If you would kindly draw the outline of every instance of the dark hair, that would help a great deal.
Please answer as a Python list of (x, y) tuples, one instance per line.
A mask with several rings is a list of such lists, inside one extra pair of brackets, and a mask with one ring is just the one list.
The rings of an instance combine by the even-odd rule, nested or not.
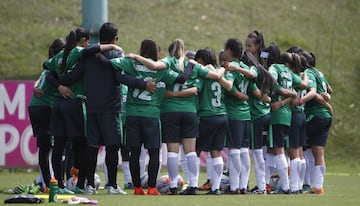
[(189, 59), (195, 59), (195, 56), (196, 52), (191, 50), (187, 50), (186, 52), (185, 50), (185, 56)]
[(141, 42), (140, 51), (140, 55), (147, 58), (151, 58), (152, 60), (157, 61), (158, 59), (158, 54), (157, 49), (158, 47), (155, 41), (148, 39), (146, 39)]
[(300, 54), (303, 55), (306, 59), (309, 65), (309, 67), (315, 67), (315, 55), (311, 52), (307, 52), (305, 51)]
[(286, 51), (289, 53), (294, 53), (299, 54), (304, 51), (303, 50), (301, 47), (297, 46), (292, 46)]
[(215, 53), (209, 48), (205, 48), (197, 51), (195, 55), (195, 60), (202, 59), (205, 65), (211, 64), (212, 65), (215, 67), (217, 66), (217, 63)]
[(256, 84), (263, 94), (272, 94), (273, 90), (274, 89), (276, 84), (276, 80), (274, 78), (264, 67), (250, 52), (246, 52), (246, 54), (250, 63), (256, 67), (258, 71), (258, 75), (256, 80)]
[(278, 46), (274, 43), (270, 43), (270, 44), (267, 48), (263, 49), (265, 50), (263, 51), (268, 53), (267, 64), (268, 65), (264, 65), (266, 68), (267, 69), (273, 64), (281, 63), (280, 62), (280, 50)]
[(108, 22), (102, 25), (99, 32), (99, 37), (100, 43), (111, 43), (114, 38), (116, 38), (118, 34), (118, 29), (115, 24)]
[(235, 38), (229, 38), (225, 43), (224, 49), (230, 49), (230, 52), (231, 50), (233, 56), (240, 60), (242, 56), (243, 48), (241, 41)]
[(295, 53), (289, 53), (287, 52), (281, 55), (281, 63), (286, 64), (288, 64), (290, 68), (294, 73), (299, 74), (301, 71), (302, 70), (301, 59), (299, 55)]
[(66, 67), (67, 59), (69, 54), (72, 49), (76, 47), (77, 43), (81, 41), (82, 38), (89, 39), (90, 39), (90, 33), (88, 32), (83, 28), (80, 27), (75, 30), (71, 30), (67, 36), (66, 39), (66, 43), (64, 51), (64, 53), (62, 61), (60, 68), (60, 73), (62, 73), (65, 71)]
[(252, 31), (254, 32), (248, 34), (248, 38), (251, 38), (255, 40), (255, 44), (258, 45), (259, 45), (259, 52), (266, 48), (265, 47), (264, 39), (262, 33), (256, 30)]
[(301, 72), (305, 71), (306, 69), (311, 67), (308, 62), (307, 59), (303, 54), (304, 53), (300, 53), (301, 65), (302, 69), (301, 67)]
[(60, 38), (56, 39), (55, 39), (50, 46), (48, 52), (48, 57), (49, 59), (56, 55), (58, 53), (62, 50), (64, 49), (66, 43), (64, 39)]

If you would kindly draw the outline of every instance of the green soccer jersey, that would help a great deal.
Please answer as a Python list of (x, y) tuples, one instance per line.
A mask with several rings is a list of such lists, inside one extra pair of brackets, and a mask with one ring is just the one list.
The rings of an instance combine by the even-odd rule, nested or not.
[[(64, 53), (64, 51), (61, 51), (53, 57), (44, 62), (44, 64), (48, 70), (51, 72), (55, 72), (59, 77), (60, 75), (60, 68), (62, 61)], [(61, 96), (56, 87), (54, 90), (53, 96)]]
[(126, 114), (129, 116), (139, 116), (155, 118), (160, 118), (160, 105), (162, 97), (162, 91), (165, 86), (164, 82), (165, 83), (170, 85), (174, 82), (178, 75), (179, 74), (169, 69), (161, 70), (151, 70), (146, 67), (140, 63), (130, 58), (115, 58), (110, 60), (114, 68), (122, 70), (145, 81), (152, 79), (156, 82), (158, 89), (153, 93), (146, 91), (148, 90), (135, 89), (129, 87), (127, 97)]
[[(225, 99), (226, 110), (228, 117), (228, 119), (233, 120), (250, 120), (251, 118), (249, 105), (247, 101), (243, 101), (238, 99), (228, 92), (226, 92)], [(233, 82), (233, 87), (234, 87), (239, 91), (242, 93), (247, 94), (248, 87), (250, 80), (241, 73), (234, 71), (230, 71), (232, 72), (227, 72), (225, 78)], [(231, 64), (249, 70), (250, 68), (242, 62), (234, 61), (232, 61)]]
[[(161, 113), (162, 112), (197, 112), (197, 105), (196, 107), (197, 102), (196, 95), (192, 95), (194, 96), (180, 98), (174, 97), (176, 98), (166, 98), (163, 105)], [(174, 92), (178, 92), (195, 86), (198, 86), (199, 78), (203, 78), (209, 73), (209, 69), (199, 64), (194, 64), (192, 72), (189, 78), (182, 84), (177, 83), (175, 84), (167, 84), (166, 89)], [(183, 73), (179, 68), (179, 60), (174, 57), (169, 56), (161, 60), (167, 65), (167, 68), (177, 73)], [(188, 62), (184, 60), (184, 68), (187, 66)]]
[[(316, 89), (317, 94), (320, 94), (326, 92), (329, 85), (329, 84), (324, 75), (322, 72), (315, 68), (309, 68), (305, 70), (305, 74), (308, 76), (309, 80), (309, 87), (315, 87)], [(320, 117), (331, 118), (332, 116), (330, 112), (326, 107), (314, 100), (311, 100), (305, 103), (305, 113), (307, 117), (308, 120), (313, 119), (311, 118), (315, 116)]]
[[(71, 50), (67, 59), (66, 69), (65, 72), (71, 72), (79, 61), (83, 58), (83, 49), (85, 48), (77, 46)], [(78, 81), (71, 85), (70, 84), (70, 88), (73, 92), (76, 98), (78, 95), (78, 97), (85, 96), (85, 86), (83, 78), (82, 79)]]
[[(307, 90), (306, 89), (302, 89), (298, 87), (295, 87), (295, 91), (297, 92), (297, 98), (301, 98), (305, 96), (307, 92)], [(303, 103), (303, 104), (295, 106), (296, 107), (291, 107), (291, 111), (294, 112), (302, 112), (303, 114), (304, 110), (305, 103)]]
[(258, 88), (254, 81), (250, 81), (250, 83), (248, 89), (248, 93), (249, 99), (248, 101), (250, 109), (251, 116), (251, 120), (253, 121), (258, 119), (268, 114), (270, 114), (270, 103), (266, 102), (263, 101), (254, 96), (252, 92), (256, 91)]
[[(71, 72), (74, 68), (77, 63), (78, 62), (82, 59), (83, 55), (83, 47), (79, 47), (77, 46), (71, 50), (67, 59), (67, 62), (66, 67), (64, 72)], [(50, 71), (55, 71), (59, 78), (61, 75), (60, 67), (62, 62), (64, 52), (62, 51), (56, 55), (52, 58), (46, 61), (45, 64)], [(70, 84), (70, 88), (73, 92), (76, 98), (77, 97), (84, 96), (85, 94), (85, 90), (84, 83), (83, 79), (79, 81), (71, 85)], [(56, 95), (60, 95), (58, 91)]]
[(123, 125), (125, 123), (126, 109), (126, 103), (128, 90), (128, 86), (123, 84), (121, 84), (121, 96), (122, 94), (121, 99), (122, 97), (121, 102), (121, 111), (122, 115), (121, 117)]
[(226, 110), (224, 102), (224, 91), (225, 91), (219, 82), (215, 80), (203, 79), (202, 78), (203, 84), (202, 82), (202, 87), (199, 94), (199, 108), (198, 113), (199, 117), (213, 116), (218, 115), (222, 115), (226, 114)]
[(49, 71), (47, 70), (43, 70), (39, 78), (39, 82), (36, 86), (44, 92), (44, 95), (40, 97), (33, 95), (30, 101), (29, 106), (52, 106), (54, 94), (57, 92), (57, 89), (50, 85), (46, 80), (46, 76)]
[[(277, 83), (277, 87), (281, 87), (290, 90), (294, 89), (293, 88), (293, 86), (297, 86), (301, 84), (301, 78), (297, 75), (295, 74), (288, 68), (283, 64), (274, 64), (269, 67), (269, 71), (274, 78), (276, 79)], [(281, 107), (276, 111), (271, 111), (271, 123), (273, 124), (277, 124), (289, 126), (291, 125), (291, 110), (289, 104), (285, 104), (285, 105)], [(284, 97), (277, 93), (276, 93), (271, 96), (273, 102), (275, 102), (280, 101), (284, 99)]]

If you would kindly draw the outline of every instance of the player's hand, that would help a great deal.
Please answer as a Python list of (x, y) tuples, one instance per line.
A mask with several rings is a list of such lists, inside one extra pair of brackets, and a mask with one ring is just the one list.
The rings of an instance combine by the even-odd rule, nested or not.
[(121, 47), (117, 45), (113, 44), (112, 46), (114, 50), (117, 50), (122, 52), (125, 53), (122, 47)]
[(72, 98), (74, 95), (72, 91), (69, 87), (62, 85), (61, 84), (58, 88), (59, 91), (62, 96), (66, 99)]
[(39, 97), (44, 96), (44, 92), (40, 89), (38, 87), (34, 87), (33, 90), (33, 94), (37, 97)]
[(152, 79), (148, 79), (150, 80), (147, 80), (146, 90), (150, 92), (155, 92), (157, 88), (157, 86), (154, 80)]

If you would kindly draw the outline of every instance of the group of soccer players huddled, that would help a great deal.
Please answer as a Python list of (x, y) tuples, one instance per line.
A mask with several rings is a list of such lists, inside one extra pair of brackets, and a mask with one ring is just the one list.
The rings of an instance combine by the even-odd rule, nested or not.
[[(244, 44), (237, 38), (228, 38), (220, 52), (216, 54), (211, 48), (205, 47), (196, 51), (186, 50), (183, 40), (178, 38), (169, 43), (167, 57), (162, 57), (161, 46), (151, 39), (146, 39), (141, 42), (138, 54), (125, 52), (117, 43), (119, 38), (117, 26), (109, 22), (102, 25), (99, 32), (99, 44), (89, 45), (90, 33), (81, 27), (70, 31), (65, 40), (56, 39), (49, 49), (49, 59), (44, 62), (43, 71), (33, 90), (34, 94), (29, 106), (29, 114), (39, 150), (39, 165), (44, 182), (41, 191), (47, 194), (51, 177), (58, 180), (60, 194), (96, 194), (98, 187), (94, 178), (97, 165), (97, 155), (101, 146), (105, 146), (105, 187), (108, 194), (127, 194), (117, 183), (120, 149), (122, 158), (121, 165), (126, 189), (133, 189), (133, 195), (196, 195), (201, 190), (206, 190), (208, 195), (235, 194), (299, 194), (304, 193), (323, 194), (325, 168), (324, 149), (332, 120), (333, 110), (330, 102), (332, 90), (323, 73), (315, 67), (315, 55), (295, 45), (282, 54), (275, 42), (265, 46), (262, 32), (254, 31), (248, 34)], [(72, 145), (73, 157), (72, 174), (77, 176), (76, 183), (73, 188), (66, 187), (62, 159), (64, 150), (69, 141)], [(199, 185), (200, 157), (201, 152), (207, 152), (206, 168), (207, 180), (203, 185)], [(166, 149), (167, 182), (160, 178), (162, 144)], [(251, 159), (253, 163), (256, 182), (253, 187), (249, 187)], [(226, 165), (222, 154), (226, 147)], [(178, 174), (181, 165), (183, 177)], [(50, 167), (49, 162), (50, 150), (52, 154)], [(149, 162), (145, 164), (145, 153)]]

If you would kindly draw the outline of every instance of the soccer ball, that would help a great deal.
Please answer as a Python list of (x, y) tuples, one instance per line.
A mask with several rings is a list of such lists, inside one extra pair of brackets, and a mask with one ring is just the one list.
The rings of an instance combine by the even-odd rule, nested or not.
[(66, 188), (72, 191), (74, 191), (77, 183), (78, 182), (78, 178), (77, 176), (73, 176), (69, 178), (66, 183)]
[(99, 175), (95, 173), (94, 177), (94, 181), (96, 190), (98, 190), (100, 186), (101, 180)]
[[(74, 191), (78, 181), (78, 176), (73, 176), (69, 178), (66, 183), (66, 188), (72, 191)], [(101, 180), (99, 175), (95, 173), (94, 177), (94, 181), (96, 190), (98, 190), (100, 186)], [(86, 184), (86, 179), (85, 181), (85, 186)]]
[(159, 177), (157, 181), (156, 186), (157, 190), (162, 194), (166, 194), (169, 191), (170, 187), (170, 180), (168, 175), (164, 175), (160, 177)]
[(177, 187), (179, 191), (182, 190), (182, 189), (184, 185), (185, 184), (183, 179), (182, 176), (178, 175), (177, 179), (178, 177), (178, 182)]
[(147, 172), (145, 172), (143, 176), (140, 177), (141, 184), (142, 188), (148, 188), (148, 179), (149, 177)]
[(280, 189), (281, 186), (279, 182), (280, 178), (277, 174), (273, 174), (270, 179), (269, 184), (272, 190), (274, 191)]
[(223, 175), (221, 180), (220, 183), (220, 190), (225, 191), (229, 191), (230, 189), (230, 180), (229, 176)]
[[(158, 178), (156, 186), (158, 191), (162, 194), (165, 194), (169, 192), (170, 188), (170, 179), (168, 175), (164, 175)], [(180, 174), (179, 176), (178, 174), (177, 179), (178, 183), (177, 185), (177, 189), (181, 191), (184, 185), (184, 181)]]

